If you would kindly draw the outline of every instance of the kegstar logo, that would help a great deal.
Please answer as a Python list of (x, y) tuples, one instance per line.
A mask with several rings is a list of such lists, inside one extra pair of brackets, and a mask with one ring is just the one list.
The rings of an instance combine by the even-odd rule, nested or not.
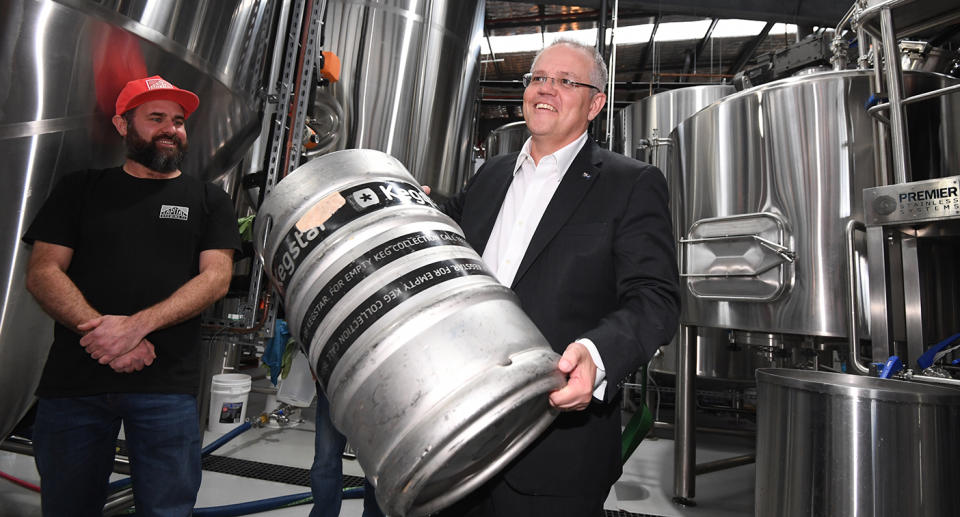
[(367, 207), (378, 204), (380, 200), (374, 191), (369, 188), (364, 188), (352, 194), (348, 199), (351, 205), (353, 205), (356, 210), (361, 210)]

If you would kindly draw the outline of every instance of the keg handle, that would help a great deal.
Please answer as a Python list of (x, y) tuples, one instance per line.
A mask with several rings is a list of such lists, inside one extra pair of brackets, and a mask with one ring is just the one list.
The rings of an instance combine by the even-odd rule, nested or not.
[(256, 255), (260, 262), (261, 266), (266, 266), (266, 261), (262, 251), (265, 250), (267, 244), (267, 240), (273, 225), (273, 219), (271, 215), (267, 214), (265, 216), (264, 214), (263, 233), (260, 237), (260, 241), (259, 246), (255, 246)]
[(869, 375), (869, 368), (860, 361), (859, 350), (858, 318), (862, 305), (857, 287), (856, 262), (856, 255), (854, 231), (866, 232), (866, 227), (863, 223), (851, 218), (845, 226), (845, 253), (848, 282), (848, 318), (849, 322), (848, 335), (849, 341), (848, 362), (854, 373), (865, 375)]
[(273, 225), (273, 216), (266, 213), (263, 217), (263, 235), (259, 237), (259, 246), (254, 246), (256, 257), (259, 263), (260, 275), (266, 274), (272, 287), (282, 296), (285, 294), (283, 286), (276, 283), (267, 268), (267, 264), (263, 252), (266, 248), (269, 235)]

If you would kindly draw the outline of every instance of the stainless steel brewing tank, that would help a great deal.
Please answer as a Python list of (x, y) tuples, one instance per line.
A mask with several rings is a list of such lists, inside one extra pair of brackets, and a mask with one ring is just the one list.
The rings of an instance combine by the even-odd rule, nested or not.
[[(723, 98), (682, 122), (671, 136), (675, 147), (670, 177), (674, 220), (681, 222), (676, 234), (681, 240), (681, 272), (686, 296), (681, 322), (690, 325), (840, 338), (847, 336), (845, 253), (845, 226), (850, 219), (863, 221), (861, 192), (878, 183), (873, 151), (873, 122), (863, 107), (870, 95), (870, 71), (841, 71), (802, 76), (770, 83)], [(956, 138), (952, 123), (931, 124), (916, 116), (910, 127), (918, 137), (925, 133), (933, 142)], [(912, 73), (905, 76), (906, 89), (914, 93), (935, 88), (952, 79), (931, 74)], [(865, 308), (858, 311), (862, 337), (867, 335)], [(941, 98), (944, 113), (953, 113), (953, 99)], [(867, 285), (863, 267), (857, 292)], [(936, 152), (953, 153), (956, 146), (943, 146)], [(943, 161), (935, 156), (926, 158), (932, 163)]]
[[(734, 92), (735, 88), (731, 85), (719, 85), (693, 86), (665, 91), (644, 98), (620, 110), (617, 120), (618, 129), (614, 144), (618, 152), (656, 166), (666, 175), (670, 174), (670, 148), (672, 144), (669, 135), (678, 124), (704, 107)], [(753, 366), (756, 359), (751, 351), (740, 353), (729, 353), (727, 343), (727, 332), (717, 329), (698, 329), (697, 375), (703, 377), (741, 379), (752, 379)], [(678, 348), (675, 337), (670, 345), (661, 348), (661, 353), (650, 360), (650, 368), (657, 373), (675, 374)]]
[(290, 328), (301, 343), (330, 402), (332, 420), (356, 448), (359, 462), (375, 488), (380, 507), (389, 515), (423, 515), (447, 506), (484, 482), (514, 457), (555, 418), (545, 395), (565, 382), (555, 366), (559, 358), (520, 308), (514, 294), (491, 276), (456, 224), (438, 210), (396, 158), (374, 150), (343, 150), (312, 160), (282, 180), (264, 202), (255, 223), (255, 240), (271, 278), (282, 293)]
[(471, 172), (473, 118), (484, 7), (482, 0), (380, 0), (328, 0), (322, 50), (334, 52), (341, 60), (341, 79), (330, 87), (333, 96), (342, 106), (345, 137), (339, 140), (337, 149), (367, 148), (383, 151), (399, 159), (421, 184), (430, 185), (438, 195), (449, 196), (459, 192)]
[(644, 98), (621, 110), (622, 118), (621, 122), (624, 127), (622, 140), (623, 154), (654, 165), (667, 174), (669, 159), (670, 134), (677, 125), (701, 109), (726, 96), (735, 92), (735, 88), (731, 85), (718, 84), (680, 88), (658, 93)]
[(190, 149), (182, 170), (207, 180), (219, 178), (234, 164), (260, 126), (256, 108), (264, 45), (269, 37), (274, 1), (249, 2), (238, 0), (179, 2), (156, 0), (133, 2), (97, 2), (81, 0), (0, 0), (0, 70), (0, 154), (4, 161), (4, 186), (0, 195), (0, 269), (3, 273), (0, 327), (0, 436), (5, 436), (31, 405), (52, 335), (53, 324), (23, 287), (29, 251), (19, 240), (57, 180), (71, 170), (118, 166), (124, 159), (123, 142), (110, 122), (116, 96), (126, 81), (156, 72), (177, 85), (197, 92), (202, 104), (187, 122)]
[(757, 370), (758, 392), (758, 427), (755, 505), (757, 516), (799, 517), (803, 516), (938, 517), (957, 514), (960, 503), (960, 468), (960, 442), (955, 434), (960, 427), (960, 390), (944, 386), (834, 373), (779, 369)]
[(488, 160), (496, 156), (513, 152), (517, 152), (521, 150), (525, 142), (530, 137), (530, 133), (524, 121), (517, 121), (500, 126), (494, 130), (486, 137), (484, 146), (486, 151), (485, 158)]

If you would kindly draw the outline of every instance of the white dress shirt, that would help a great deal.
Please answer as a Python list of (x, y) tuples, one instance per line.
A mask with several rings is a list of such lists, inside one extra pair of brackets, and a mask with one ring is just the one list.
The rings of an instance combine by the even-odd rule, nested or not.
[[(587, 141), (586, 131), (578, 139), (549, 155), (542, 157), (537, 164), (530, 154), (531, 139), (527, 139), (518, 156), (514, 171), (514, 177), (499, 212), (482, 257), (497, 279), (505, 286), (511, 286), (534, 233), (564, 174)], [(582, 338), (577, 340), (587, 348), (597, 368), (594, 396), (602, 400), (606, 385), (605, 369), (595, 344), (590, 339)]]

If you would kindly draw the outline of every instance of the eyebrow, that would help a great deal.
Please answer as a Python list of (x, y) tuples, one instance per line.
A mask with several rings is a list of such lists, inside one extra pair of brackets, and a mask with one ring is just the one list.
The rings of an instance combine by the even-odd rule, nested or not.
[[(168, 113), (164, 112), (151, 112), (146, 116), (159, 116), (164, 117), (169, 115)], [(185, 120), (185, 116), (177, 114), (170, 116), (175, 120)]]
[[(578, 82), (586, 81), (586, 79), (581, 79), (576, 75), (571, 72), (562, 71), (554, 74), (553, 75), (559, 78), (568, 79), (573, 81)], [(533, 75), (548, 75), (547, 72), (541, 70), (532, 72)]]

